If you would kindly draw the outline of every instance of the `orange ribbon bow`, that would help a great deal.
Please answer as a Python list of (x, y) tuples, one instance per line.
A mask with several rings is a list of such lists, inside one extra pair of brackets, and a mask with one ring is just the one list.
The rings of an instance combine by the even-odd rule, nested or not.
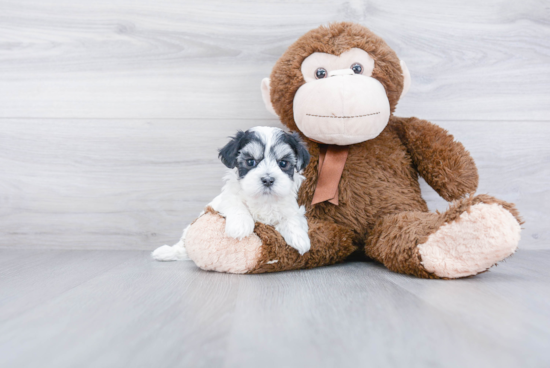
[(338, 205), (338, 188), (341, 177), (349, 152), (349, 146), (325, 145), (321, 145), (319, 158), (318, 171), (318, 180), (312, 202), (313, 205), (321, 202), (328, 201), (333, 204)]

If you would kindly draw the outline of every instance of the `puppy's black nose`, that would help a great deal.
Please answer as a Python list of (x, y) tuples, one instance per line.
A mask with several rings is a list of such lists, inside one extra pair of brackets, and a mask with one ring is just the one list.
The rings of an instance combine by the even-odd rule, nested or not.
[(261, 178), (261, 180), (264, 186), (267, 187), (271, 187), (274, 183), (275, 179), (271, 177), (267, 176), (269, 177), (265, 177)]

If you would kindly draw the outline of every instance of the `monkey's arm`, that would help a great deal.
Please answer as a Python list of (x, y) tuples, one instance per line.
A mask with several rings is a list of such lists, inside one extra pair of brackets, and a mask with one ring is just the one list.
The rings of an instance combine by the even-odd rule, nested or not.
[(414, 118), (405, 118), (391, 117), (390, 126), (395, 130), (411, 156), (413, 163), (420, 174), (433, 189), (442, 197), (448, 201), (456, 200), (476, 191), (478, 183), (478, 172), (473, 159), (461, 143), (454, 140), (454, 137), (442, 128), (425, 120)]

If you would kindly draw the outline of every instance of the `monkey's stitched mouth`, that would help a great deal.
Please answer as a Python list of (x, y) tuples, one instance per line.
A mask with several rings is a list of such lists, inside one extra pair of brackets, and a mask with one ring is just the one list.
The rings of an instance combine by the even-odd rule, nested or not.
[(378, 114), (380, 114), (380, 112), (376, 112), (374, 113), (361, 115), (349, 116), (338, 116), (320, 115), (310, 114), (306, 114), (306, 116), (318, 117), (325, 118), (356, 118), (370, 116)]

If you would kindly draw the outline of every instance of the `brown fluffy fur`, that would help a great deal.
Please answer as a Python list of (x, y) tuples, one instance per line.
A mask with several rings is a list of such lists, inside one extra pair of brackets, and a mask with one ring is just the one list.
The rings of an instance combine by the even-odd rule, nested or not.
[[(353, 244), (353, 233), (344, 227), (337, 225), (332, 222), (313, 219), (309, 219), (308, 223), (311, 246), (310, 250), (302, 256), (293, 248), (288, 246), (281, 235), (272, 227), (260, 223), (256, 223), (255, 232), (262, 240), (262, 253), (258, 265), (251, 273), (260, 273), (271, 272), (295, 269), (307, 269), (340, 262), (348, 257), (356, 248)], [(267, 262), (277, 260), (276, 263), (267, 264)], [(331, 243), (331, 247), (326, 246)]]
[[(252, 273), (257, 273), (315, 267), (344, 261), (359, 245), (367, 256), (382, 263), (391, 270), (426, 278), (439, 278), (424, 269), (417, 246), (445, 224), (456, 220), (475, 203), (498, 203), (508, 210), (521, 222), (518, 212), (513, 205), (485, 195), (473, 197), (478, 184), (478, 175), (474, 161), (464, 147), (443, 129), (429, 122), (415, 118), (399, 118), (392, 115), (389, 124), (379, 136), (371, 140), (351, 146), (339, 187), (339, 206), (324, 202), (311, 206), (317, 180), (320, 145), (302, 135), (309, 148), (311, 160), (304, 174), (306, 178), (299, 192), (299, 203), (306, 206), (312, 244), (310, 252), (300, 257), (272, 227), (258, 224), (255, 231), (263, 243), (262, 258)], [(285, 126), (299, 132), (293, 118), (293, 99), (298, 88), (305, 83), (300, 70), (301, 62), (314, 51), (338, 55), (352, 48), (360, 48), (368, 52), (376, 61), (373, 76), (381, 82), (386, 89), (393, 114), (403, 87), (403, 77), (398, 57), (384, 41), (364, 27), (350, 23), (340, 23), (311, 30), (293, 44), (277, 62), (271, 76), (271, 101)], [(421, 195), (418, 179), (419, 174), (446, 200), (455, 201), (445, 213), (430, 213)], [(266, 265), (271, 259), (279, 262)]]

